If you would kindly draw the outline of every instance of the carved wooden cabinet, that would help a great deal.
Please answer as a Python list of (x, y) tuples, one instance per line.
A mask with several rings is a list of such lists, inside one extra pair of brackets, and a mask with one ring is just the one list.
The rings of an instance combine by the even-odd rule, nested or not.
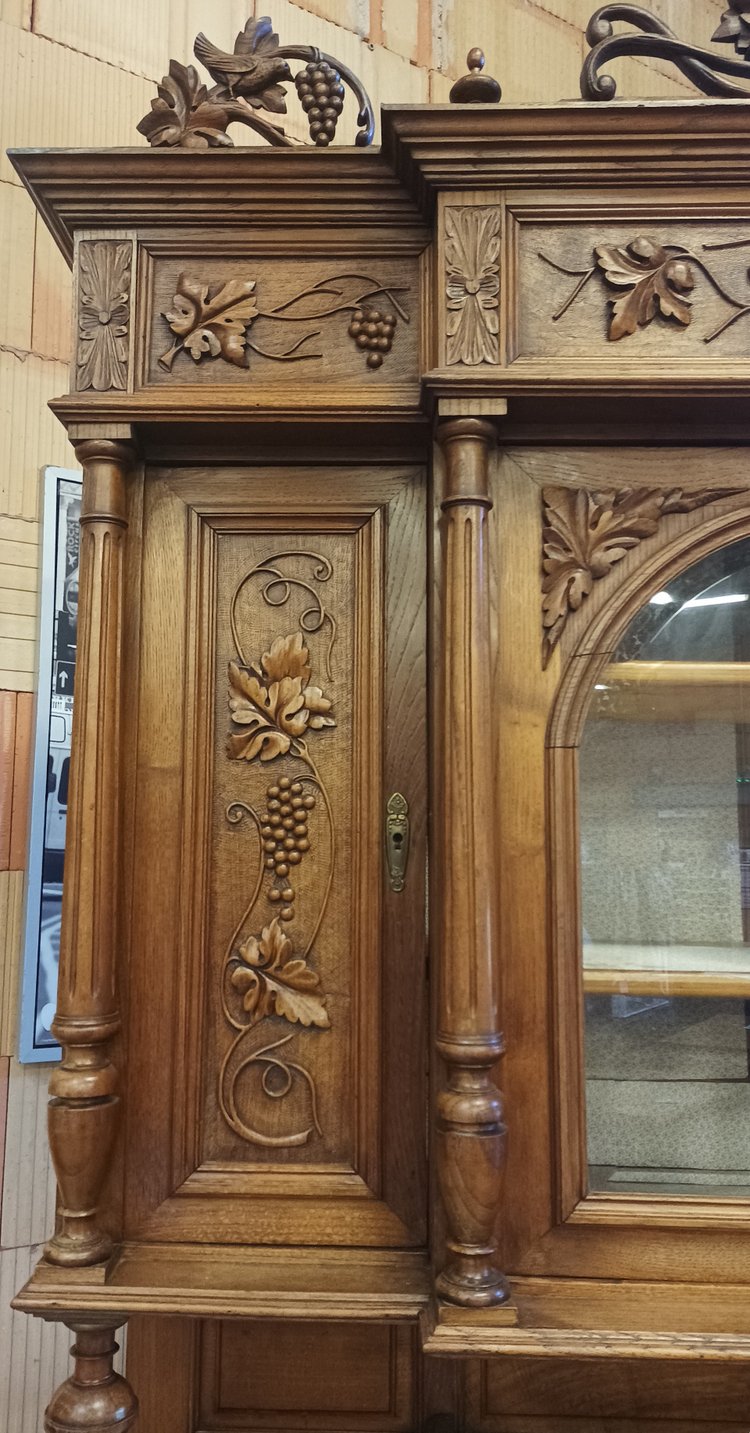
[[(672, 105), (385, 108), (382, 149), (156, 149), (15, 153), (12, 160), (75, 272), (76, 346), (70, 393), (53, 403), (84, 467), (76, 723), (57, 1032), (65, 1054), (51, 1081), (50, 1136), (60, 1189), (58, 1229), (16, 1306), (76, 1330), (77, 1368), (48, 1411), (50, 1430), (134, 1427), (136, 1396), (111, 1373), (112, 1332), (130, 1316), (129, 1379), (142, 1401), (142, 1433), (241, 1429), (412, 1430), (438, 1417), (491, 1433), (657, 1426), (663, 1417), (684, 1433), (744, 1427), (750, 1384), (750, 1183), (742, 1038), (750, 979), (745, 903), (748, 632), (742, 621), (750, 525), (747, 394), (750, 389), (750, 150), (744, 105), (710, 101)], [(699, 609), (732, 624), (688, 631), (684, 614)]]

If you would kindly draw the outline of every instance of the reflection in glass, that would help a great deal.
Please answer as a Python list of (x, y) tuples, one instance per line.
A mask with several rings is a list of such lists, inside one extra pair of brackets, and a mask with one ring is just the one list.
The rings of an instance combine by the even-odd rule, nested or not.
[(684, 571), (637, 614), (596, 687), (580, 753), (583, 927), (589, 1180), (594, 1191), (749, 1196), (750, 1182), (750, 541), (742, 540)]

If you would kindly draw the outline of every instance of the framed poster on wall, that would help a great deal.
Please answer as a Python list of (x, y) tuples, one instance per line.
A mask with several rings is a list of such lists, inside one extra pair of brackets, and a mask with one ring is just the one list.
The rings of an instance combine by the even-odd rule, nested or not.
[(56, 1003), (66, 820), (68, 793), (77, 630), (81, 484), (80, 472), (47, 466), (44, 472), (38, 680), (28, 856), (19, 1058), (23, 1062), (56, 1060), (61, 1053), (50, 1030)]

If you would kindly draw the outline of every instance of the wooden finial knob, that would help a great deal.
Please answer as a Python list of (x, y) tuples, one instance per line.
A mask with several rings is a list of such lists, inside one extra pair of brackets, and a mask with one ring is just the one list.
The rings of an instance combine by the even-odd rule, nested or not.
[(485, 63), (485, 55), (481, 48), (475, 46), (467, 54), (468, 73), (456, 82), (451, 89), (449, 98), (452, 103), (498, 103), (501, 98), (501, 87), (495, 79), (482, 73)]

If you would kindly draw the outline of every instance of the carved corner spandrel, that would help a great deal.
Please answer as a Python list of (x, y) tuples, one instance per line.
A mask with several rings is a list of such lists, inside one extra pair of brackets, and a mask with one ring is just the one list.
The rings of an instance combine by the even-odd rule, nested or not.
[(592, 591), (595, 582), (607, 576), (622, 559), (645, 539), (655, 535), (663, 518), (673, 513), (688, 513), (744, 491), (740, 489), (625, 488), (618, 490), (595, 490), (560, 486), (542, 489), (543, 509), (543, 666), (547, 665), (572, 613), (577, 612)]

